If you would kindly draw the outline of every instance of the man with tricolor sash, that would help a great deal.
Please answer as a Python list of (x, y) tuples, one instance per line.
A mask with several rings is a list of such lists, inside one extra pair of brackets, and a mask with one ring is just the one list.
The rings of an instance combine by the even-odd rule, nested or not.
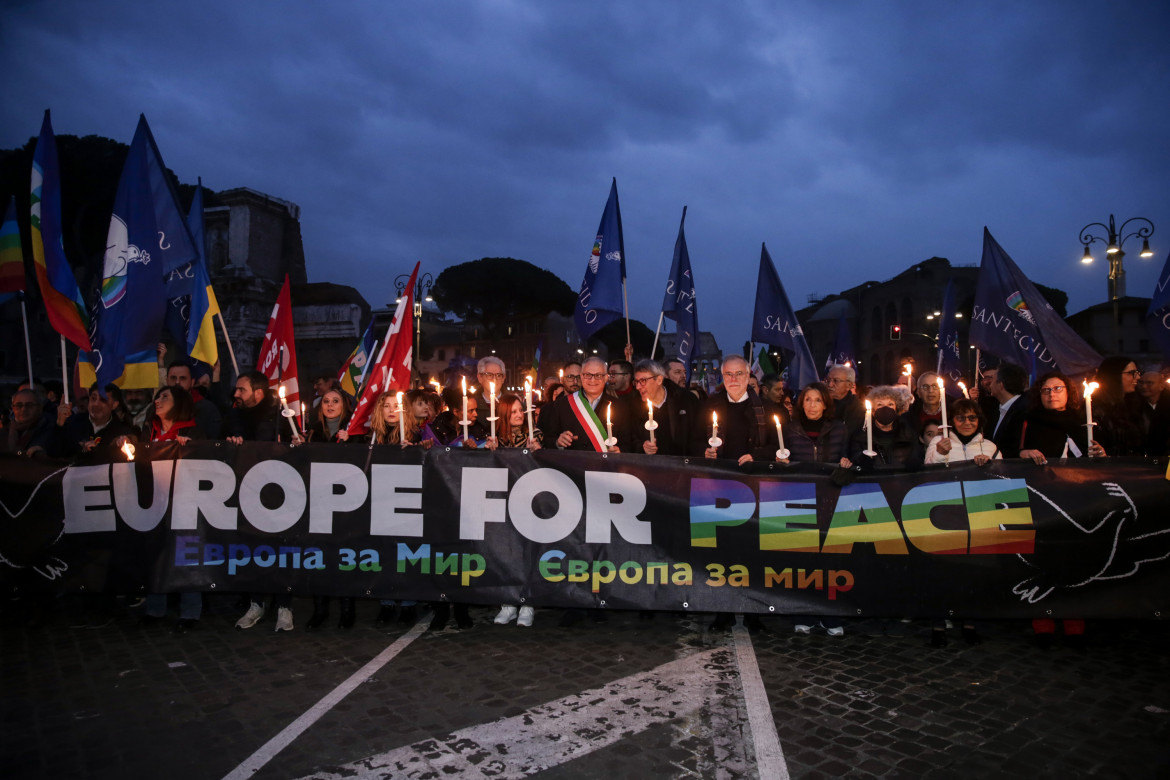
[(632, 451), (627, 429), (630, 421), (623, 405), (606, 396), (607, 364), (599, 358), (591, 357), (582, 364), (582, 390), (560, 396), (542, 410), (539, 423), (545, 442), (554, 442), (559, 449), (610, 452)]

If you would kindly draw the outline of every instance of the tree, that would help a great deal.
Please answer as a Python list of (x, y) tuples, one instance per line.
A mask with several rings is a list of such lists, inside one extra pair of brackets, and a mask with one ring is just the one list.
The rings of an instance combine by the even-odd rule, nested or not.
[(566, 316), (572, 313), (576, 295), (568, 285), (553, 273), (525, 261), (511, 258), (483, 258), (449, 267), (440, 273), (432, 290), (432, 296), (440, 307), (464, 319), (482, 323), (487, 339), (496, 337), (503, 332), (506, 325), (519, 319), (545, 315), (554, 311)]
[[(594, 342), (599, 342), (606, 347), (611, 360), (624, 359), (624, 349), (627, 342), (626, 322), (624, 318), (620, 318), (599, 329), (589, 341)], [(630, 338), (634, 348), (635, 362), (640, 358), (648, 356), (654, 344), (654, 331), (640, 321), (631, 318), (630, 323)], [(658, 347), (659, 360), (662, 355), (661, 342)]]

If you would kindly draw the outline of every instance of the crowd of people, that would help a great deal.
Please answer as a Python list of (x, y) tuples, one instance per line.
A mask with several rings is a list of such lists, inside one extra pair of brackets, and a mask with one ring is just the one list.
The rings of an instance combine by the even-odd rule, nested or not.
[[(391, 391), (373, 403), (368, 434), (357, 436), (347, 433), (355, 402), (331, 376), (317, 377), (305, 431), (294, 433), (283, 417), (268, 378), (256, 370), (238, 375), (228, 400), (216, 370), (197, 378), (182, 359), (167, 365), (164, 385), (154, 392), (93, 386), (72, 404), (60, 399), (60, 388), (25, 385), (12, 395), (11, 416), (1, 421), (0, 450), (30, 457), (70, 457), (100, 448), (117, 450), (126, 442), (186, 442), (192, 439), (340, 444), (353, 442), (402, 447), (528, 448), (702, 457), (744, 463), (774, 460), (828, 464), (846, 474), (970, 461), (979, 467), (999, 458), (1021, 458), (1045, 465), (1049, 459), (1118, 456), (1164, 456), (1170, 453), (1170, 371), (1159, 365), (1141, 367), (1123, 355), (1105, 359), (1092, 379), (1100, 386), (1092, 397), (1093, 431), (1087, 432), (1080, 387), (1059, 371), (1045, 373), (1030, 383), (1026, 370), (1005, 361), (984, 369), (969, 391), (944, 401), (943, 394), (961, 384), (941, 382), (931, 370), (887, 385), (859, 388), (853, 367), (833, 364), (822, 381), (792, 389), (777, 375), (756, 376), (745, 358), (734, 354), (722, 361), (720, 386), (711, 394), (687, 382), (686, 366), (679, 360), (633, 362), (629, 347), (626, 358), (607, 363), (598, 356), (566, 364), (544, 382), (529, 410), (525, 393), (505, 390), (507, 372), (503, 361), (493, 355), (479, 360), (471, 394), (455, 383), (446, 388), (418, 387), (399, 398)], [(276, 610), (276, 631), (294, 629), (290, 595), (273, 595), (270, 606), (260, 594), (242, 597), (246, 611), (235, 625), (242, 630), (258, 625), (270, 608)], [(442, 629), (453, 615), (458, 628), (472, 627), (467, 604), (435, 604), (431, 629)], [(383, 600), (377, 620), (413, 623), (419, 617), (416, 602)], [(820, 625), (833, 637), (846, 632), (839, 618), (793, 615), (795, 632), (807, 635)], [(201, 593), (182, 593), (177, 631), (188, 630), (201, 618)], [(532, 605), (503, 604), (493, 622), (532, 626), (536, 612)], [(317, 630), (328, 620), (331, 598), (317, 595), (306, 629)], [(168, 599), (156, 593), (146, 598), (144, 622), (163, 619)], [(1034, 620), (1037, 643), (1047, 648), (1055, 637), (1055, 620)], [(1064, 620), (1061, 625), (1069, 643), (1076, 645), (1084, 633), (1084, 621)], [(341, 598), (339, 629), (355, 625), (355, 601)], [(981, 641), (975, 624), (964, 620), (961, 634), (970, 643)], [(934, 625), (931, 643), (947, 644), (944, 620)], [(569, 626), (587, 616), (583, 610), (566, 610), (561, 623)], [(727, 630), (735, 616), (719, 613), (710, 629)], [(745, 615), (745, 625), (754, 632), (764, 627), (757, 615)], [(865, 402), (871, 406), (872, 430), (867, 430)]]

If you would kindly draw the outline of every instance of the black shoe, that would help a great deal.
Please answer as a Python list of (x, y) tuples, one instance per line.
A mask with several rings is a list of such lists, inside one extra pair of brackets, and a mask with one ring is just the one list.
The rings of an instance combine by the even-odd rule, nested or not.
[(963, 639), (965, 640), (968, 645), (978, 645), (982, 643), (982, 639), (977, 630), (973, 627), (964, 626), (961, 630)]
[(746, 627), (750, 634), (757, 634), (766, 631), (766, 628), (759, 616), (755, 614), (745, 614), (744, 619), (744, 626)]
[(733, 613), (717, 613), (715, 620), (709, 625), (709, 631), (714, 632), (725, 632), (731, 629), (735, 622), (735, 618)]
[(428, 629), (430, 631), (440, 631), (444, 629), (450, 616), (450, 604), (446, 602), (440, 602), (433, 605), (433, 617)]
[(418, 611), (416, 606), (412, 605), (410, 606), (402, 607), (399, 613), (398, 624), (413, 625), (418, 621)]
[(338, 629), (345, 630), (352, 628), (355, 622), (355, 603), (353, 598), (341, 598), (341, 612), (338, 625)]
[(173, 628), (172, 633), (176, 635), (183, 635), (198, 627), (199, 623), (199, 619), (191, 619), (179, 619)]
[(384, 625), (392, 622), (395, 608), (393, 605), (382, 605), (380, 608), (375, 621), (377, 625)]
[(465, 604), (456, 604), (454, 607), (454, 614), (457, 627), (462, 630), (470, 629), (475, 625), (469, 614), (469, 607)]
[(939, 629), (933, 629), (931, 633), (931, 639), (928, 645), (935, 648), (941, 648), (947, 646), (948, 640), (946, 630), (941, 628)]
[(1035, 635), (1035, 643), (1038, 648), (1044, 650), (1048, 650), (1053, 646), (1055, 638), (1053, 633), (1039, 633)]
[(306, 623), (305, 626), (306, 631), (314, 631), (320, 628), (329, 617), (328, 601), (322, 601), (315, 598), (313, 613)]

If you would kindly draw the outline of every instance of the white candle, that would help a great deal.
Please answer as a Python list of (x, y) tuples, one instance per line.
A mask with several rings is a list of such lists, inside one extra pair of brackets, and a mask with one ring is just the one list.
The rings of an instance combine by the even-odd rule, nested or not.
[(908, 377), (907, 385), (910, 389), (912, 394), (914, 390), (912, 370), (912, 366), (909, 362), (903, 365), (904, 370), (904, 374)]
[(936, 381), (940, 394), (941, 410), (942, 424), (941, 426), (944, 430), (948, 428), (945, 389), (945, 383), (942, 377), (938, 377)]
[(775, 424), (778, 440), (778, 450), (785, 450), (781, 424), (779, 420), (778, 415), (774, 415)]
[[(1084, 387), (1085, 408), (1086, 414), (1087, 440), (1087, 446), (1091, 449), (1093, 442), (1093, 430), (1092, 401), (1092, 393), (1100, 386), (1095, 382), (1089, 383), (1083, 381)], [(1088, 456), (1088, 450), (1086, 450), (1086, 456)]]
[(864, 426), (867, 432), (867, 452), (873, 452), (873, 437), (872, 414), (872, 405), (868, 398), (865, 402), (866, 411), (865, 416)]
[(957, 383), (965, 399), (969, 399), (970, 398), (968, 390), (965, 384), (961, 381)]
[(528, 427), (528, 434), (529, 438), (533, 438), (535, 432), (533, 420), (532, 387), (531, 379), (526, 377), (525, 385), (526, 407), (526, 412)]
[(651, 444), (655, 444), (655, 435), (654, 431), (657, 426), (653, 425), (654, 421), (654, 414), (653, 416), (654, 405), (652, 400), (648, 399), (647, 401), (648, 413), (648, 421), (647, 428), (649, 431), (649, 440)]
[(398, 428), (400, 444), (405, 444), (404, 429), (404, 420), (403, 401), (404, 395), (401, 391), (396, 393), (396, 398), (398, 414)]
[(607, 439), (613, 439), (611, 414), (612, 408), (612, 402), (607, 407), (606, 421), (607, 431)]
[(280, 402), (283, 410), (287, 418), (294, 436), (299, 434), (293, 418), (295, 415), (291, 411), (286, 401), (286, 393), (284, 385), (280, 385), (278, 392)]
[(461, 377), (462, 395), (462, 419), (460, 425), (463, 425), (464, 440), (466, 441), (468, 437), (468, 430), (470, 423), (468, 419), (467, 406), (468, 401), (467, 396), (467, 390), (466, 377)]
[(717, 413), (713, 411), (712, 416), (712, 438), (718, 438), (718, 432)]
[(495, 386), (494, 381), (489, 381), (489, 412), (490, 436), (495, 439), (496, 431), (495, 423), (496, 419), (495, 406)]

